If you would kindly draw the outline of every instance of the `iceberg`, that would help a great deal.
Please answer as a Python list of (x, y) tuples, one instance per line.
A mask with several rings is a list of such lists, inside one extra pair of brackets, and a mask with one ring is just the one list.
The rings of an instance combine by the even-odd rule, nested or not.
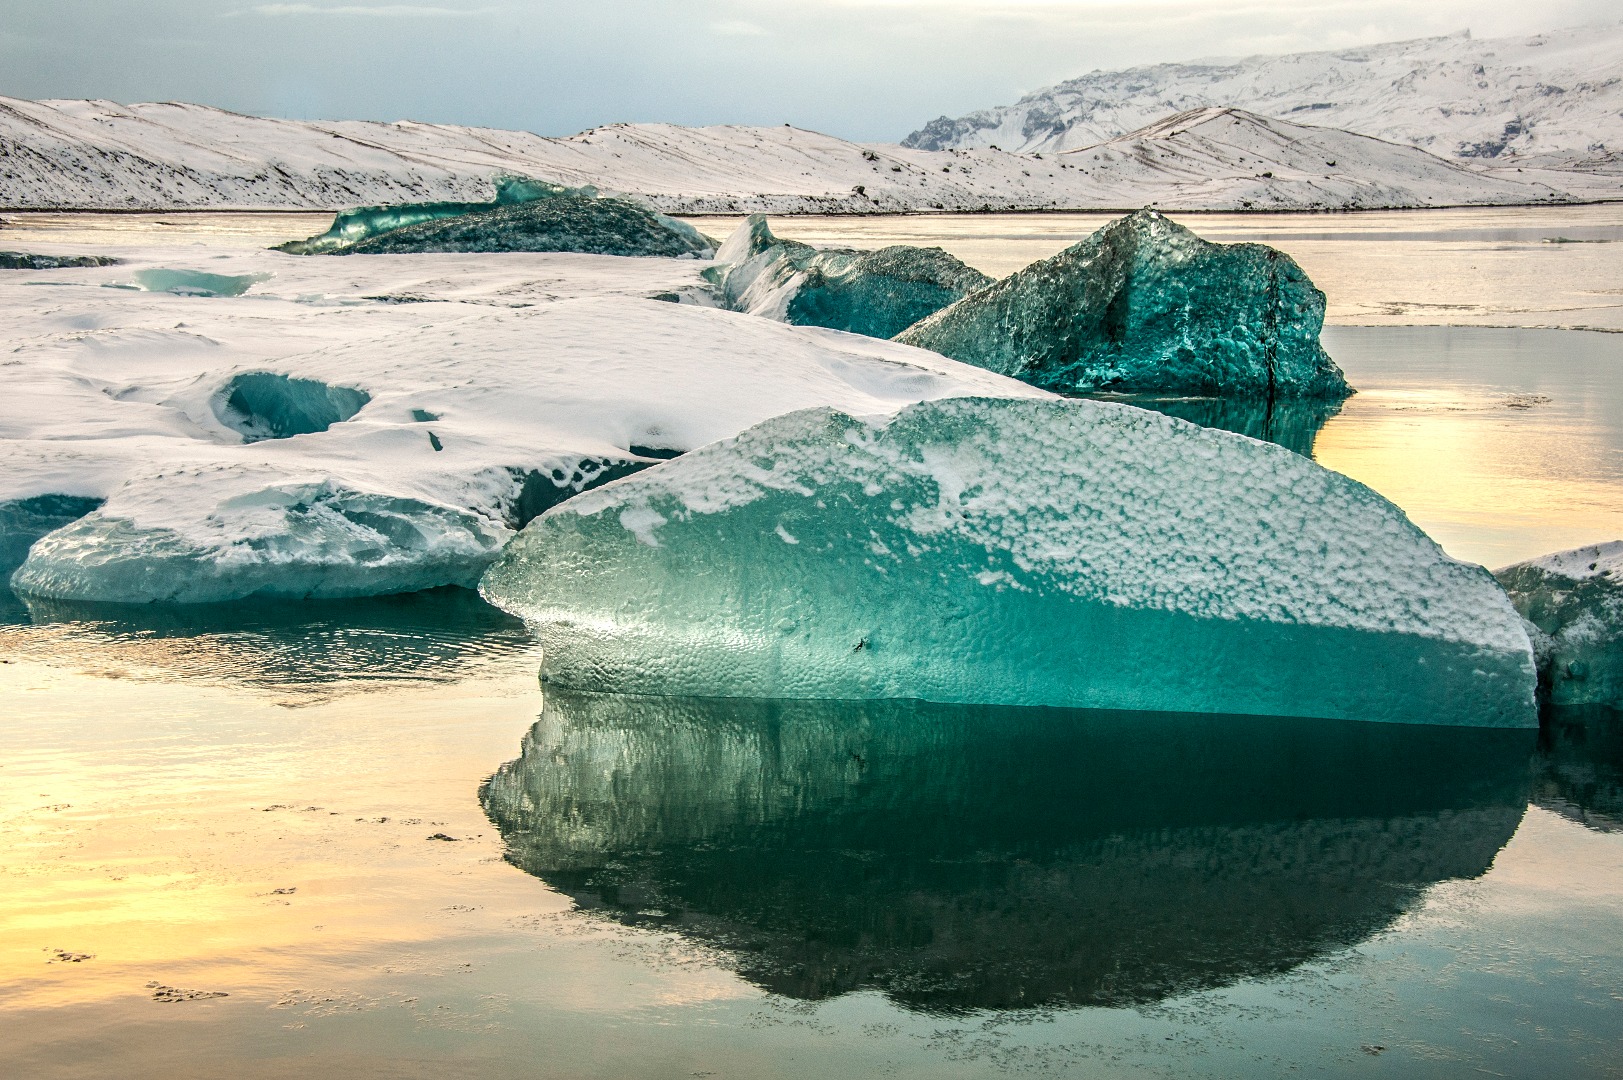
[(1539, 655), (1541, 683), (1553, 705), (1607, 705), (1623, 708), (1623, 540), (1555, 553), (1495, 571), (1516, 609), (1534, 627), (1534, 643)]
[(36, 254), (0, 250), (0, 269), (35, 270), (48, 270), (118, 265), (122, 260), (108, 256), (63, 256)]
[(895, 339), (1063, 393), (1161, 393), (1340, 400), (1353, 392), (1319, 342), (1326, 299), (1289, 255), (1261, 244), (1212, 244), (1151, 209), (1109, 223), (1078, 244), (969, 295), (901, 332)]
[(1533, 732), (1323, 721), (881, 702), (714, 700), (586, 694), (549, 689), (519, 757), (496, 770), (479, 794), (513, 864), (603, 917), (676, 935), (731, 957), (741, 976), (768, 991), (810, 1001), (874, 990), (909, 1008), (939, 1012), (1075, 1005), (1123, 1007), (1276, 974), (1354, 946), (1409, 911), (1432, 883), (1483, 874), (1526, 813)]
[(888, 339), (931, 313), (990, 283), (991, 279), (941, 249), (897, 245), (874, 251), (818, 248), (773, 236), (763, 215), (753, 215), (716, 252), (717, 265), (706, 272), (726, 307), (793, 324), (823, 327)]
[(1119, 404), (1085, 401), (957, 398), (909, 406), (887, 420), (864, 420), (826, 407), (791, 413), (569, 501), (529, 523), (482, 579), (484, 596), (535, 625), (544, 648), (543, 678), (566, 689), (678, 695), (809, 698), (920, 698), (934, 701), (1275, 715), (1504, 727), (1536, 725), (1534, 658), (1520, 619), (1488, 571), (1450, 559), (1397, 508), (1366, 487), (1281, 448)]
[[(222, 301), (187, 301), (186, 325), (174, 327), (173, 297), (132, 291), (101, 293), (103, 330), (64, 335), (49, 321), (0, 368), (0, 508), (2, 538), (14, 557), (0, 581), (34, 548), (15, 585), (32, 600), (199, 603), (262, 595), (300, 598), (392, 593), (448, 585), (471, 586), (509, 538), (528, 521), (569, 497), (794, 409), (828, 404), (856, 414), (884, 414), (923, 398), (970, 393), (1046, 397), (1033, 387), (892, 342), (798, 328), (729, 312), (641, 300), (652, 283), (696, 284), (700, 265), (675, 261), (541, 256), (488, 270), (475, 258), (450, 258), (453, 275), (433, 255), (357, 265), (353, 260), (311, 259), (291, 272), (359, 291), (353, 271), (429, 275), (474, 302), (316, 307), (272, 295), (248, 305)], [(86, 497), (88, 504), (26, 503), (48, 493)], [(83, 288), (64, 284), (45, 310), (74, 301)], [(588, 295), (537, 298), (574, 289)]]
[(273, 248), (290, 254), (308, 255), (328, 253), (408, 225), (463, 215), (560, 195), (596, 195), (596, 188), (571, 188), (523, 177), (501, 176), (494, 180), (496, 198), (492, 201), (476, 202), (441, 201), (356, 207), (340, 211), (327, 231), (302, 241), (291, 241)]
[(627, 200), (569, 194), (408, 225), (333, 250), (331, 254), (393, 254), (435, 252), (571, 252), (606, 255), (685, 258), (711, 257), (716, 244), (691, 226)]
[[(247, 483), (237, 469), (218, 469), (206, 474), (160, 476), (121, 488), (104, 506), (38, 539), (12, 577), (11, 587), (26, 598), (107, 603), (215, 603), (253, 597), (305, 599), (353, 597), (412, 591), (444, 584), (473, 586), (510, 533), (500, 522), (462, 509), (410, 498), (356, 490), (334, 481)], [(229, 491), (200, 516), (193, 507), (214, 487)]]
[(302, 255), (317, 254), (528, 251), (535, 252), (569, 252), (637, 256), (710, 257), (716, 245), (692, 226), (625, 199), (600, 198), (595, 187), (572, 188), (526, 178), (506, 177), (497, 179), (497, 198), (491, 202), (439, 202), (362, 207), (341, 212), (325, 234), (277, 246), (275, 250)]
[(0, 578), (8, 578), (24, 561), (30, 548), (39, 538), (92, 512), (102, 504), (103, 499), (59, 494), (48, 494), (19, 499), (0, 501)]

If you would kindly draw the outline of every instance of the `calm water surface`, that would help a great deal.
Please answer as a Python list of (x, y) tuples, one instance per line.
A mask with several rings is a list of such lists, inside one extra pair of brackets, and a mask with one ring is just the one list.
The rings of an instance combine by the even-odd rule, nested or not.
[[(1523, 1076), (1623, 1076), (1623, 719), (1608, 711), (1553, 714), (1542, 734), (1295, 721), (876, 703), (729, 702), (539, 694), (535, 650), (522, 626), (456, 590), (363, 602), (173, 611), (0, 604), (0, 1075), (26, 1077), (444, 1077)], [(1274, 439), (1387, 493), (1457, 556), (1494, 565), (1623, 533), (1623, 336), (1571, 330), (1333, 326), (1325, 343), (1361, 392), (1336, 410), (1257, 415), (1196, 400), (1156, 407)], [(1448, 244), (1533, 244), (1515, 229), (1608, 240), (1605, 221), (1510, 217), (1495, 223), (1443, 216)], [(1342, 246), (1443, 242), (1322, 236), (1380, 231), (1380, 216), (1239, 222)], [(1068, 224), (1026, 216), (1021, 227), (1067, 235)]]

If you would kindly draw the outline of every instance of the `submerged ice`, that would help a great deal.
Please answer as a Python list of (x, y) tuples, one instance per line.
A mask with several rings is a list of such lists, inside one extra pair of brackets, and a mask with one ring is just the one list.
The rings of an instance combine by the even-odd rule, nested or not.
[(810, 698), (878, 698), (1305, 716), (1484, 726), (1533, 724), (1534, 659), (1518, 616), (1487, 571), (1451, 560), (1394, 505), (1359, 484), (1281, 449), (1118, 404), (961, 398), (913, 405), (880, 424), (822, 408), (793, 413), (566, 503), (528, 525), (481, 581), (486, 598), (534, 623), (545, 645), (545, 677), (562, 687), (665, 694)]
[(1107, 225), (1073, 247), (969, 295), (902, 332), (897, 339), (1060, 392), (1182, 393), (1280, 398), (1341, 399), (1351, 392), (1340, 371), (1319, 343), (1326, 299), (1289, 255), (1261, 244), (1211, 244), (1153, 210), (1143, 210)]
[(823, 249), (773, 236), (763, 215), (754, 215), (716, 253), (717, 266), (706, 272), (726, 307), (790, 323), (841, 330), (887, 339), (932, 313), (992, 280), (943, 250), (899, 245), (872, 251)]
[(1495, 572), (1519, 613), (1535, 628), (1534, 641), (1542, 683), (1554, 705), (1604, 704), (1623, 708), (1623, 540), (1551, 554)]

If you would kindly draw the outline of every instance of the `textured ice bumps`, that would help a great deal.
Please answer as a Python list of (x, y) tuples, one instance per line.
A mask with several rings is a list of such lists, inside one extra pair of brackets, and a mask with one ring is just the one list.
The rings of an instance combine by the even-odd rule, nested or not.
[(763, 215), (754, 215), (716, 252), (717, 266), (706, 272), (726, 307), (790, 323), (847, 331), (887, 339), (928, 315), (990, 283), (990, 279), (941, 249), (898, 245), (874, 251), (818, 248), (773, 236)]
[(1260, 244), (1211, 244), (1153, 210), (1142, 210), (1102, 228), (1077, 245), (969, 295), (902, 332), (898, 340), (1063, 393), (1114, 392), (1164, 392), (1280, 398), (1340, 399), (1353, 392), (1319, 342), (1326, 299), (1288, 255)]
[(663, 694), (808, 698), (919, 698), (938, 701), (1285, 715), (1482, 726), (1533, 726), (1535, 673), (1529, 640), (1508, 600), (1485, 569), (1452, 561), (1393, 505), (1363, 486), (1282, 449), (1133, 408), (1100, 402), (957, 398), (911, 406), (887, 421), (862, 420), (825, 408), (792, 413), (561, 505), (528, 525), (481, 581), (486, 598), (534, 623), (545, 645), (544, 676), (563, 687)]
[(1519, 612), (1535, 627), (1541, 674), (1551, 701), (1558, 705), (1604, 704), (1623, 708), (1623, 540), (1552, 554), (1499, 570), (1496, 574)]

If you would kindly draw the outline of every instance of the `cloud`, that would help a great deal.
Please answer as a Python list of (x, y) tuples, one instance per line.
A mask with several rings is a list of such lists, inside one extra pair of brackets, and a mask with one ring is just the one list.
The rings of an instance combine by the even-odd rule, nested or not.
[(309, 3), (276, 3), (258, 5), (244, 11), (233, 12), (232, 15), (253, 14), (267, 17), (324, 15), (329, 16), (376, 16), (394, 18), (433, 17), (456, 17), (486, 14), (496, 9), (488, 8), (457, 8), (404, 4), (323, 6)]
[(730, 19), (713, 22), (708, 26), (715, 33), (731, 36), (769, 36), (771, 32), (754, 23), (737, 19)]

